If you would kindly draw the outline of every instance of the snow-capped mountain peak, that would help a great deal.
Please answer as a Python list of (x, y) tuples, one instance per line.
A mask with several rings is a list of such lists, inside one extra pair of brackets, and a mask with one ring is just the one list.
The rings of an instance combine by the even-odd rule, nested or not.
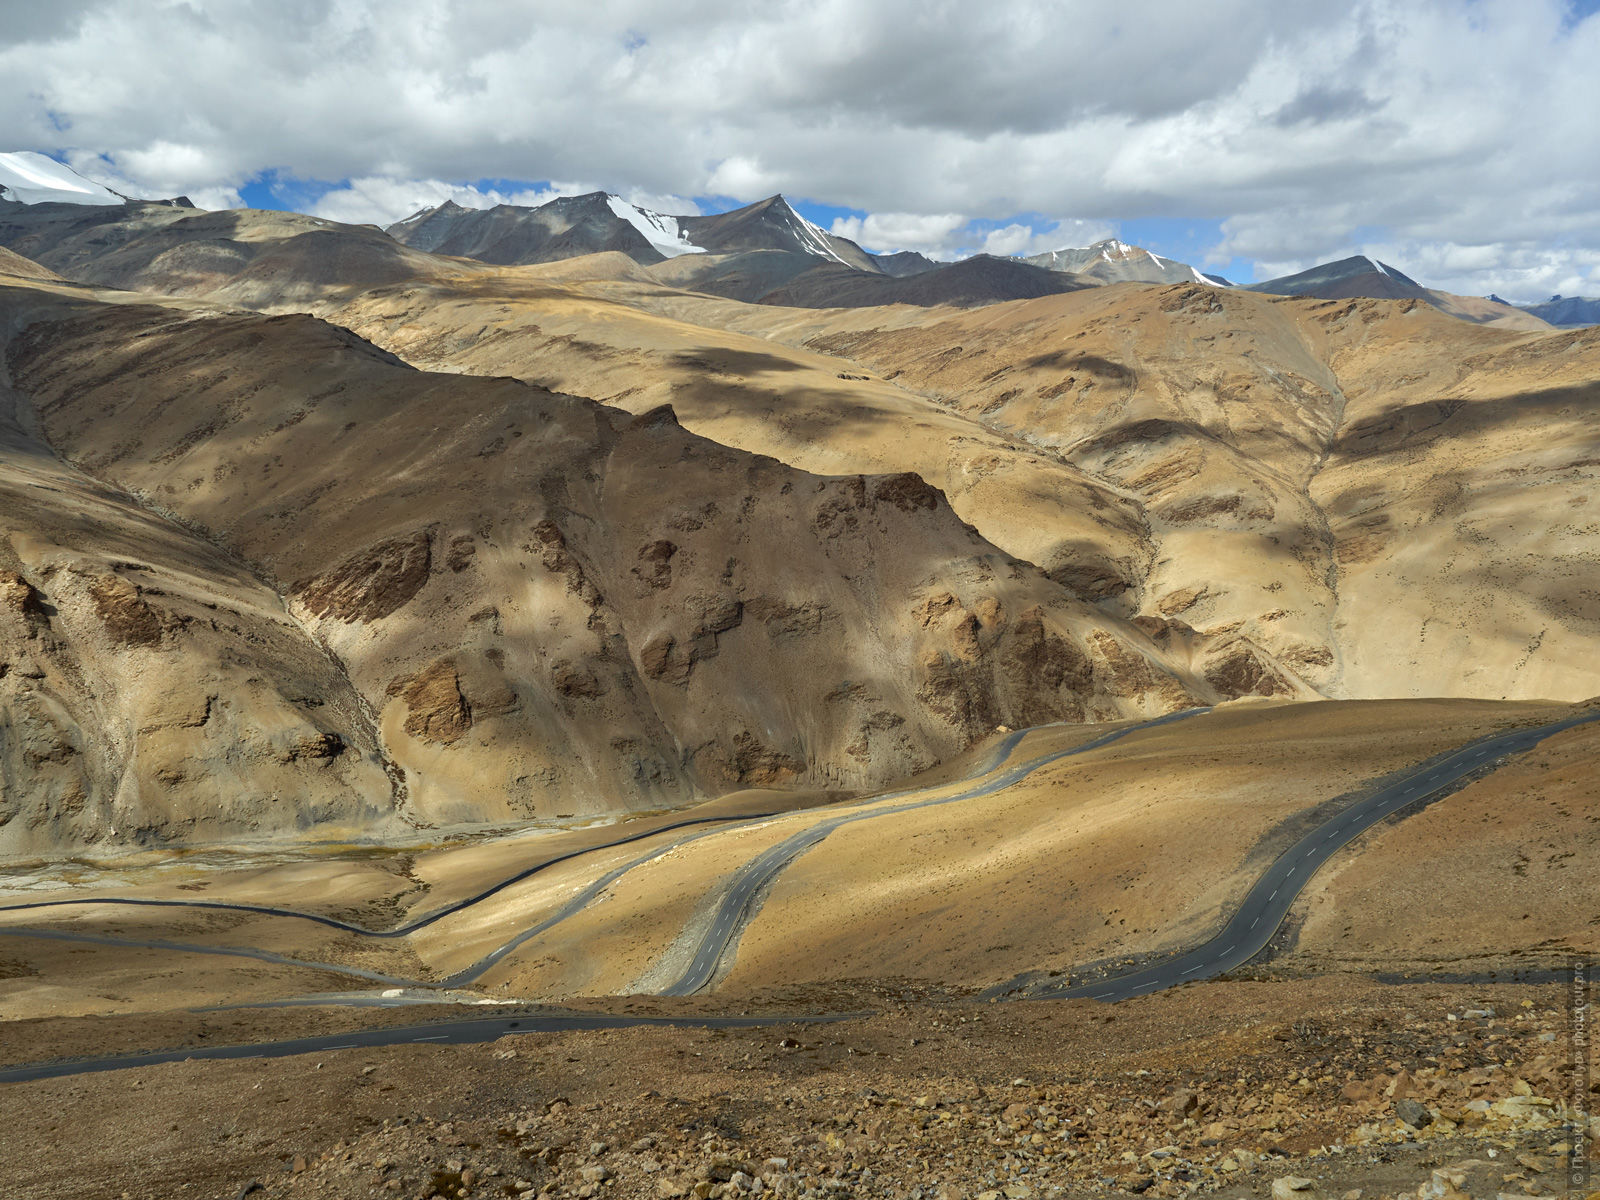
[(0, 152), (0, 199), (28, 204), (43, 203), (67, 203), (93, 205), (121, 205), (125, 198), (99, 184), (92, 182), (69, 167), (45, 155), (29, 151)]
[(1027, 258), (1022, 261), (1054, 271), (1104, 283), (1132, 281), (1158, 283), (1178, 283), (1197, 282), (1212, 286), (1232, 286), (1218, 277), (1207, 276), (1188, 264), (1161, 256), (1144, 248), (1124, 242), (1117, 238), (1108, 238), (1084, 247), (1067, 247)]
[(846, 261), (834, 248), (826, 232), (799, 214), (782, 194), (774, 198), (773, 208), (778, 210), (779, 218), (790, 225), (808, 252), (847, 265)]
[(536, 207), (503, 204), (487, 209), (467, 209), (448, 201), (389, 225), (388, 232), (400, 242), (424, 251), (473, 257), (492, 263), (511, 264), (552, 261), (615, 248), (650, 266), (662, 259), (691, 255), (722, 256), (773, 252), (804, 256), (876, 274), (881, 272), (873, 257), (850, 240), (828, 233), (802, 216), (779, 194), (732, 211), (713, 214), (673, 215), (652, 211), (610, 192), (557, 197)]

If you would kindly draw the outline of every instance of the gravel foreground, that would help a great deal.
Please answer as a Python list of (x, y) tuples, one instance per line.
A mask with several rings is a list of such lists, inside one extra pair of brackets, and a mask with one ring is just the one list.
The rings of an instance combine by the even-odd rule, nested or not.
[(1330, 977), (1306, 982), (1216, 983), (1113, 1006), (1074, 1002), (992, 1005), (901, 1004), (884, 988), (854, 998), (876, 1001), (882, 1015), (834, 1025), (719, 1031), (661, 1028), (514, 1037), (471, 1048), (410, 1046), (291, 1059), (185, 1063), (12, 1086), (4, 1094), (7, 1197), (399, 1197), (416, 1200), (504, 1197), (893, 1197), (902, 1200), (1020, 1200), (1056, 1196), (1271, 1196), (1275, 1200), (1418, 1200), (1600, 1194), (1571, 1186), (1600, 1126), (1580, 1123), (1575, 1108), (1600, 1109), (1597, 1072), (1576, 1070), (1568, 992), (1563, 986), (1386, 985)]

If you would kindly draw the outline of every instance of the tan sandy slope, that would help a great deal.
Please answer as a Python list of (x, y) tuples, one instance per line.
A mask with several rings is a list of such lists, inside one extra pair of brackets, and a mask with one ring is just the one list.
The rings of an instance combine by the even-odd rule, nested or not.
[[(982, 988), (1026, 972), (1056, 972), (1168, 953), (1205, 940), (1270, 860), (1373, 780), (1493, 731), (1562, 718), (1570, 707), (1469, 700), (1235, 704), (1059, 762), (991, 795), (846, 825), (803, 853), (776, 879), (709, 999), (723, 1005), (810, 995), (846, 980), (936, 995)], [(1580, 868), (1597, 849), (1589, 763), (1596, 739), (1592, 726), (1566, 733), (1410, 815), (1373, 827), (1312, 877), (1289, 918), (1296, 935), (1246, 972), (1299, 977), (1327, 970), (1504, 972), (1596, 953), (1596, 880)], [(6, 915), (5, 924), (259, 949), (410, 978), (441, 979), (553, 915), (601, 874), (643, 858), (579, 912), (532, 939), (468, 985), (464, 998), (560, 1000), (653, 991), (681, 971), (730, 873), (762, 851), (816, 822), (885, 805), (864, 799), (707, 832), (673, 849), (671, 832), (571, 859), (400, 940), (366, 941), (297, 920), (210, 912), (92, 907)], [(230, 859), (85, 870), (71, 893), (45, 888), (48, 871), (0, 896), (5, 904), (68, 893), (279, 904), (300, 895), (309, 909), (385, 928), (424, 914), (556, 853), (609, 840), (618, 830), (551, 831), (382, 854)], [(0, 949), (14, 966), (0, 989), (0, 1013), (108, 1013), (385, 986), (319, 972), (134, 949), (6, 937)], [(1017, 750), (1019, 760), (1083, 743), (1105, 728), (1064, 726), (1033, 733)], [(949, 781), (931, 780), (926, 797), (951, 794)]]
[[(1079, 758), (1064, 760), (992, 796), (847, 825), (801, 856), (779, 877), (748, 929), (718, 994), (745, 995), (788, 984), (890, 978), (932, 987), (983, 987), (1031, 970), (1062, 970), (1103, 960), (1173, 951), (1203, 941), (1223, 920), (1267, 863), (1305, 831), (1306, 813), (1375, 779), (1510, 724), (1558, 719), (1566, 706), (1407, 701), (1245, 705), (1139, 734)], [(1327, 922), (1338, 920), (1333, 945), (1368, 968), (1399, 969), (1441, 958), (1492, 966), (1594, 947), (1595, 880), (1568, 870), (1529, 877), (1509, 930), (1500, 903), (1481, 909), (1468, 898), (1473, 885), (1510, 870), (1529, 833), (1520, 819), (1484, 824), (1481, 815), (1503, 803), (1508, 787), (1492, 775), (1412, 819), (1369, 834), (1314, 878), (1299, 905), (1328, 915), (1307, 931), (1314, 957), (1290, 953), (1281, 963), (1289, 971), (1324, 962)], [(620, 879), (590, 911), (559, 926), (485, 979), (516, 994), (627, 993), (657, 987), (687, 965), (684, 930), (694, 934), (727, 872), (821, 815), (804, 812), (686, 846)], [(1543, 829), (1577, 860), (1594, 850), (1591, 786), (1571, 773), (1550, 780)], [(1037, 735), (1017, 750), (1019, 760), (1083, 740), (1084, 731), (1062, 728)], [(1451, 844), (1477, 843), (1461, 881), (1434, 882)], [(1427, 953), (1405, 934), (1430, 894), (1437, 894)], [(448, 966), (467, 957), (437, 934), (419, 939), (419, 952)], [(1399, 920), (1387, 937), (1368, 945), (1358, 930)], [(1595, 735), (1574, 731), (1574, 754), (1594, 749)], [(1354, 891), (1343, 881), (1347, 871), (1373, 890)], [(1383, 865), (1366, 869), (1369, 846)]]
[(374, 226), (351, 226), (297, 213), (242, 209), (211, 212), (176, 205), (135, 201), (121, 206), (83, 206), (13, 207), (0, 218), (0, 245), (76, 282), (170, 295), (181, 295), (275, 311), (302, 309), (317, 300), (403, 280), (474, 271), (482, 264), (418, 252), (398, 243)]
[(135, 844), (150, 837), (202, 842), (251, 834), (328, 837), (393, 835), (401, 830), (371, 717), (337, 662), (306, 634), (279, 596), (249, 565), (187, 528), (63, 460), (42, 437), (34, 410), (0, 371), (0, 701), (0, 845), (9, 853), (51, 854), (96, 840)]
[[(714, 322), (750, 311), (751, 306), (653, 289), (564, 287), (579, 262), (634, 283), (638, 268), (618, 255), (504, 272), (481, 279), (376, 291), (332, 313), (332, 317), (421, 367), (512, 375), (642, 412), (666, 402), (695, 432), (824, 474), (912, 470), (943, 490), (962, 517), (990, 530), (991, 540), (1091, 596), (1120, 588), (1145, 567), (1144, 522), (1126, 498), (1013, 435), (1007, 436), (874, 375), (850, 369), (831, 356), (716, 327)], [(1003, 511), (1004, 522), (984, 518)]]
[[(1584, 516), (1600, 456), (1600, 342), (1583, 332), (1534, 334), (1476, 328), (1415, 301), (1294, 300), (1194, 286), (1123, 285), (964, 312), (894, 308), (816, 313), (745, 305), (654, 287), (597, 259), (375, 291), (334, 312), (334, 318), (419, 365), (522, 377), (640, 411), (666, 399), (692, 430), (814, 470), (913, 469), (943, 489), (958, 513), (991, 540), (1086, 597), (1147, 625), (1223, 690), (1350, 696), (1437, 694), (1578, 697), (1595, 691), (1600, 608), (1588, 583), (1600, 570), (1600, 527)], [(582, 283), (576, 273), (591, 261), (598, 281)]]
[[(539, 268), (495, 269), (386, 244), (381, 232), (288, 214), (220, 213), (140, 205), (9, 228), (3, 239), (80, 278), (238, 301), (273, 310), (313, 305), (420, 365), (518, 377), (643, 411), (668, 399), (693, 431), (821, 473), (913, 469), (940, 488), (985, 537), (1083, 595), (1144, 619), (1219, 690), (1284, 694), (1580, 696), (1594, 690), (1574, 664), (1597, 632), (1577, 579), (1596, 563), (1592, 522), (1555, 520), (1588, 491), (1596, 353), (1583, 336), (1473, 328), (1418, 300), (1293, 300), (1202, 286), (1119, 285), (962, 314), (901, 308), (819, 312), (734, 303), (672, 289), (673, 275), (603, 254)], [(1371, 424), (1412, 403), (1487, 401), (1533, 413), (1553, 371), (1569, 396), (1537, 420), (1548, 463), (1493, 465), (1519, 435), (1518, 424), (1462, 414), (1446, 440), (1462, 462), (1404, 454), (1405, 497), (1396, 508), (1372, 509), (1373, 479), (1390, 489), (1401, 447)], [(1383, 518), (1399, 533), (1393, 552), (1423, 564), (1373, 563), (1370, 524)], [(1494, 488), (1498, 498), (1439, 509), (1438, 495)], [(845, 358), (844, 368), (774, 348), (773, 342)], [(1440, 622), (1455, 623), (1444, 658), (1434, 653)], [(1399, 611), (1396, 628), (1379, 630), (1374, 615)], [(111, 248), (96, 231), (107, 221), (118, 231)]]
[(1600, 957), (1600, 902), (1593, 865), (1600, 860), (1600, 793), (1594, 777), (1600, 736), (1592, 725), (1565, 731), (1444, 803), (1370, 835), (1359, 852), (1335, 862), (1303, 909), (1305, 920), (1294, 955), (1309, 966), (1362, 969), (1408, 963), (1416, 970), (1471, 971), (1504, 959), (1509, 949), (1557, 960)]
[(450, 822), (672, 804), (739, 785), (872, 786), (951, 755), (996, 725), (1145, 713), (1236, 695), (1579, 697), (1596, 691), (1598, 527), (1591, 517), (1600, 350), (1584, 332), (1522, 335), (1470, 326), (1411, 301), (1305, 301), (1187, 286), (1122, 285), (977, 310), (779, 310), (674, 290), (616, 255), (502, 270), (382, 246), (380, 233), (283, 214), (211, 214), (147, 205), (124, 219), (134, 235), (113, 251), (76, 226), (33, 236), (76, 275), (275, 307), (312, 305), (413, 365), (497, 379), (426, 375), (303, 316), (269, 319), (20, 280), (7, 294), (11, 371), (51, 448), (165, 521), (178, 520), (233, 553), (360, 698), (340, 743), (369, 746), (414, 819)]
[[(138, 508), (195, 531), (274, 595), (289, 639), (356, 690), (343, 745), (369, 747), (396, 780), (375, 789), (416, 821), (451, 822), (660, 807), (746, 785), (875, 786), (950, 756), (996, 726), (1157, 713), (1227, 695), (1137, 627), (1093, 606), (961, 522), (940, 493), (912, 474), (821, 476), (687, 434), (665, 409), (638, 417), (519, 382), (419, 373), (343, 331), (305, 316), (265, 317), (21, 285), (0, 292), (11, 337), (6, 353), (13, 384), (55, 454), (124, 493)], [(18, 562), (22, 602), (58, 606), (66, 597), (36, 556)], [(123, 580), (153, 628), (182, 621), (174, 601)], [(188, 659), (179, 652), (151, 673), (203, 706)], [(335, 704), (333, 684), (295, 693)], [(78, 836), (110, 838), (113, 822), (101, 820)], [(139, 787), (160, 796), (162, 776)]]
[(0, 275), (7, 275), (30, 280), (50, 280), (60, 278), (53, 273), (35, 262), (0, 246)]

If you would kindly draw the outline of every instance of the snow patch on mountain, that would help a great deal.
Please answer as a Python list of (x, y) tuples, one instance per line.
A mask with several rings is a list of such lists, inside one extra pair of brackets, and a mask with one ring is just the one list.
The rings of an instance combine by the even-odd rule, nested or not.
[(1025, 258), (1021, 261), (1050, 270), (1070, 274), (1091, 282), (1143, 282), (1165, 284), (1195, 282), (1211, 286), (1232, 287), (1228, 281), (1204, 274), (1190, 265), (1114, 238), (1108, 238), (1085, 247), (1068, 247)]
[(607, 194), (607, 203), (613, 214), (632, 225), (654, 248), (667, 257), (706, 252), (704, 248), (694, 244), (686, 238), (676, 217), (655, 213), (629, 203), (614, 195)]
[(809, 253), (828, 258), (845, 265), (850, 265), (833, 247), (826, 232), (798, 214), (785, 198), (780, 198), (779, 203), (783, 206), (785, 218), (799, 237)]
[(39, 153), (28, 151), (0, 152), (0, 198), (27, 204), (55, 202), (94, 205), (121, 205), (124, 198), (104, 187), (89, 180), (67, 166)]

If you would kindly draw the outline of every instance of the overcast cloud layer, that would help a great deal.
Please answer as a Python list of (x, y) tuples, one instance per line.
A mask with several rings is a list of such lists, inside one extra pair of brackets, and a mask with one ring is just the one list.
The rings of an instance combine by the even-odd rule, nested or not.
[(1366, 0), (1347, 7), (1318, 0), (986, 0), (817, 0), (803, 5), (762, 0), (382, 0), (0, 0), (0, 149), (42, 149), (138, 195), (190, 194), (201, 205), (228, 206), (259, 173), (341, 184), (317, 202), (322, 214), (346, 220), (393, 220), (437, 200), (538, 202), (534, 196), (467, 188), (459, 180), (578, 180), (669, 211), (693, 211), (691, 196), (754, 200), (778, 190), (862, 212), (839, 229), (878, 250), (1029, 252), (1104, 235), (1120, 220), (1160, 216), (1223, 222), (1213, 260), (1254, 259), (1260, 277), (1362, 249), (1377, 254), (1437, 287), (1526, 298), (1600, 291), (1600, 25), (1590, 0)]

